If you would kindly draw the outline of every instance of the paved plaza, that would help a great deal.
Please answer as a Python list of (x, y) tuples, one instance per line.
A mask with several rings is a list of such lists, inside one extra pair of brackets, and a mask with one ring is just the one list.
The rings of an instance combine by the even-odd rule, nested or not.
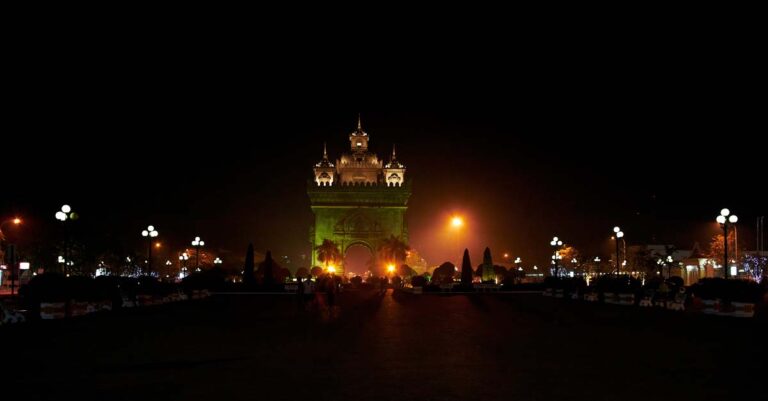
[(757, 392), (765, 397), (766, 331), (756, 320), (713, 317), (551, 299), (531, 294), (446, 295), (416, 295), (387, 292), (344, 292), (331, 309), (302, 304), (292, 295), (217, 295), (209, 299), (62, 321), (36, 322), (2, 329), (4, 394), (26, 394), (22, 399), (177, 400), (470, 400), (736, 400)]

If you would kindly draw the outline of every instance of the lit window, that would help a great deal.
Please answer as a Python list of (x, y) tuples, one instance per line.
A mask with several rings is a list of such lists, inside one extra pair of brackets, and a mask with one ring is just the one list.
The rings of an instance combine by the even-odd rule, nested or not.
[(362, 145), (362, 143), (361, 142), (357, 142), (357, 147), (361, 147)]

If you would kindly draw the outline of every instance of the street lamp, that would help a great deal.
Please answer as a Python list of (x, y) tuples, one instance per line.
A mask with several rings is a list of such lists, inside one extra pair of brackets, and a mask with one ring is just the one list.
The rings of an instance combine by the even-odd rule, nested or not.
[[(464, 219), (457, 215), (455, 215), (450, 218), (450, 228), (456, 233), (453, 235), (454, 249), (459, 249), (459, 255), (461, 255), (461, 248), (460, 244), (461, 240), (460, 238), (461, 230), (464, 225)], [(461, 260), (461, 256), (459, 256), (459, 260)], [(456, 263), (457, 266), (460, 263)]]
[[(79, 217), (77, 213), (73, 211), (70, 205), (66, 204), (61, 206), (61, 210), (55, 213), (55, 218), (63, 223), (67, 221), (75, 220)], [(70, 258), (69, 252), (70, 244), (69, 231), (66, 231), (66, 237), (64, 243), (64, 256), (66, 263), (64, 263), (64, 272), (67, 276), (67, 267), (72, 265)], [(65, 230), (67, 227), (65, 224)]]
[(559, 266), (557, 260), (561, 258), (559, 254), (559, 250), (563, 243), (556, 235), (550, 242), (550, 244), (554, 249), (554, 254), (552, 258), (553, 260), (555, 277), (559, 276), (558, 275)]
[(165, 263), (167, 271), (166, 274), (166, 278), (170, 277), (170, 274), (172, 263), (170, 260), (167, 260)]
[(2, 226), (7, 225), (5, 224), (11, 223), (16, 226), (20, 225), (22, 222), (21, 218), (16, 217), (15, 218), (6, 220), (1, 223), (0, 224), (0, 241), (5, 241), (5, 236), (2, 230)]
[(729, 209), (723, 208), (719, 216), (717, 216), (716, 221), (720, 224), (723, 229), (724, 235), (724, 277), (728, 280), (729, 272), (728, 247), (728, 227), (731, 225), (735, 225), (738, 221), (738, 217), (731, 214)]
[(218, 257), (217, 256), (213, 262), (215, 266), (218, 266), (222, 264), (224, 262)]
[(179, 256), (180, 265), (181, 263), (180, 272), (180, 278), (182, 278), (186, 277), (187, 268), (186, 266), (186, 262), (189, 258), (188, 253), (184, 252)]
[(599, 276), (599, 267), (601, 260), (601, 259), (599, 256), (594, 258), (595, 266), (595, 276)]
[(147, 229), (142, 231), (141, 234), (143, 237), (147, 238), (148, 242), (148, 249), (147, 270), (147, 275), (151, 275), (152, 255), (152, 238), (158, 237), (159, 233), (155, 229), (153, 225), (148, 225)]
[(199, 264), (200, 248), (204, 246), (205, 242), (200, 239), (202, 238), (198, 237), (194, 237), (196, 238), (191, 242), (192, 246), (196, 248), (196, 271), (200, 271)]
[(15, 217), (15, 218), (4, 221), (0, 223), (0, 251), (4, 251), (4, 255), (6, 256), (6, 263), (10, 266), (11, 282), (11, 294), (14, 295), (15, 293), (15, 276), (14, 272), (17, 268), (15, 246), (12, 244), (5, 244), (6, 238), (2, 230), (2, 226), (9, 223), (18, 226), (23, 222), (19, 217)]
[(619, 258), (620, 260), (619, 243), (619, 239), (623, 238), (624, 234), (618, 226), (613, 227), (613, 232), (615, 233), (614, 237), (616, 244), (616, 263), (615, 261), (616, 269), (616, 276), (618, 277), (620, 273), (620, 265)]

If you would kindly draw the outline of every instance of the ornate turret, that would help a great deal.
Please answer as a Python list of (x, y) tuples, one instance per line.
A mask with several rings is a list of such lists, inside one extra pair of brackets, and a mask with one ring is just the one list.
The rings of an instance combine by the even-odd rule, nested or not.
[(404, 181), (405, 170), (405, 166), (398, 161), (396, 157), (396, 149), (394, 144), (391, 157), (390, 162), (385, 165), (383, 170), (385, 181), (388, 186), (400, 186)]
[(405, 182), (405, 166), (397, 160), (395, 147), (393, 146), (391, 158), (386, 165), (374, 152), (369, 151), (368, 146), (370, 137), (362, 128), (360, 116), (358, 116), (357, 129), (349, 136), (352, 147), (350, 152), (345, 152), (337, 159), (335, 164), (330, 162), (325, 147), (322, 160), (314, 166), (314, 180), (317, 186), (357, 185), (374, 186), (403, 186)]
[(367, 133), (362, 130), (360, 114), (358, 117), (357, 129), (349, 135), (350, 143), (352, 152), (357, 153), (362, 153), (367, 152), (368, 146), (368, 142), (369, 138)]
[(329, 161), (327, 154), (327, 149), (324, 143), (323, 158), (320, 162), (316, 164), (314, 168), (315, 180), (318, 186), (329, 186), (333, 184), (334, 180), (334, 164)]

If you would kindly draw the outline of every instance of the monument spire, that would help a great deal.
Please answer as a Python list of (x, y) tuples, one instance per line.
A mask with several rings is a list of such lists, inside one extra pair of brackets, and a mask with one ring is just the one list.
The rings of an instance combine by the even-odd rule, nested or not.
[(327, 159), (327, 145), (325, 141), (324, 143), (323, 158), (326, 159)]
[(358, 119), (357, 130), (360, 131), (362, 130), (361, 125), (361, 113), (358, 113)]

